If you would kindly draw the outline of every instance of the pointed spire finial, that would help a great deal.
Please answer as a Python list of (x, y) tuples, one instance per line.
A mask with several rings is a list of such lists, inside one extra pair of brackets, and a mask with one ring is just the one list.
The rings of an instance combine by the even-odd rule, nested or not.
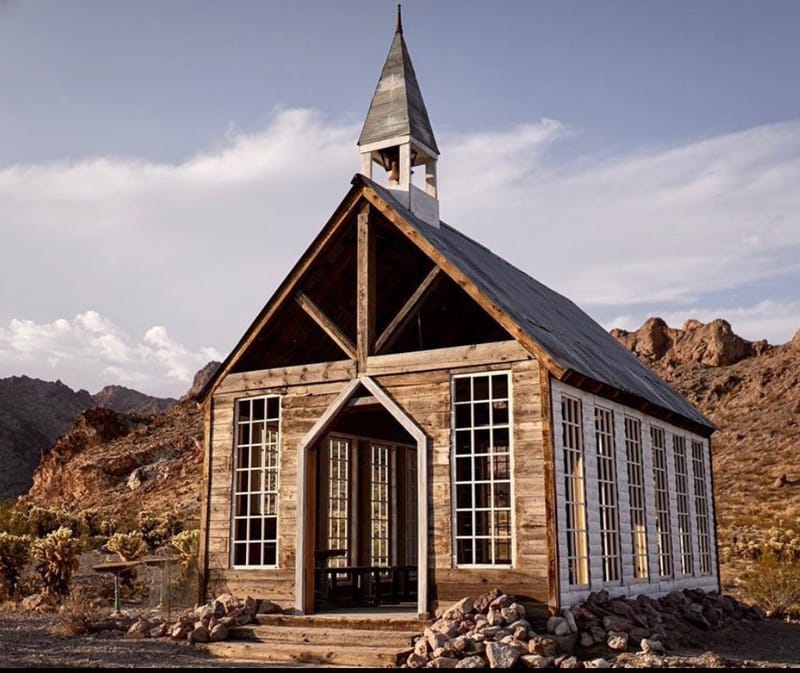
[(402, 26), (401, 9), (401, 4), (397, 4), (397, 14), (396, 33), (398, 33), (402, 34), (403, 32)]

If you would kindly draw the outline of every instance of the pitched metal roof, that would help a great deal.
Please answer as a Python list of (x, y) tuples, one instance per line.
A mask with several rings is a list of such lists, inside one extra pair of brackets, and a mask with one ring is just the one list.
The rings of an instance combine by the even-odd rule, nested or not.
[(420, 89), (402, 32), (402, 28), (398, 19), (398, 26), (393, 39), (374, 94), (357, 145), (365, 145), (395, 137), (409, 135), (420, 141), (438, 154), (439, 152)]
[(565, 369), (637, 397), (712, 431), (716, 426), (573, 302), (549, 288), (444, 222), (437, 228), (425, 223), (400, 204), (386, 188), (360, 175), (356, 177), (368, 184), (423, 237), (474, 283), (476, 287), (518, 324), (553, 360)]

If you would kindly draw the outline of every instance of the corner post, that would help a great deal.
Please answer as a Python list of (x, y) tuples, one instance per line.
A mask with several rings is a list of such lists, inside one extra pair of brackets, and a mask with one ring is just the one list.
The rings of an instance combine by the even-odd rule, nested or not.
[(357, 342), (356, 346), (357, 356), (357, 368), (359, 372), (365, 372), (367, 367), (367, 358), (374, 352), (375, 336), (375, 301), (376, 287), (375, 270), (375, 237), (371, 223), (371, 209), (369, 203), (365, 203), (357, 215)]

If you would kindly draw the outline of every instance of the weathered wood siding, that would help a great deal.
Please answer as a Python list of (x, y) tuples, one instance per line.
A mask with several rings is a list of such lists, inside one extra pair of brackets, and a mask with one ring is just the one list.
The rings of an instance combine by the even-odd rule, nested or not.
[[(491, 344), (470, 349), (444, 349), (438, 359), (432, 353), (370, 357), (369, 374), (429, 437), (429, 529), (432, 608), (497, 587), (537, 604), (548, 604), (548, 552), (544, 473), (543, 421), (539, 364), (521, 347), (511, 341), (500, 348)], [(206, 595), (224, 592), (268, 598), (286, 606), (294, 602), (295, 574), (297, 475), (297, 446), (351, 378), (353, 369), (345, 362), (331, 366), (307, 368), (299, 384), (296, 371), (262, 372), (228, 376), (213, 399), (209, 464), (211, 501), (208, 510), (208, 565)], [(512, 372), (512, 473), (514, 537), (513, 567), (483, 568), (456, 568), (454, 562), (451, 499), (451, 444), (450, 423), (452, 375), (494, 370)], [(235, 399), (262, 394), (282, 394), (278, 569), (232, 569), (230, 559), (233, 426)]]

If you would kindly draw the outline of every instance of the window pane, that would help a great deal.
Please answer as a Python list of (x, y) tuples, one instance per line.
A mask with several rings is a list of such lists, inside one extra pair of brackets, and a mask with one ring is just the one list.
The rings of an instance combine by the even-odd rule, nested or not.
[(508, 374), (501, 374), (499, 375), (494, 375), (491, 382), (492, 390), (492, 399), (504, 398), (508, 398)]
[(509, 449), (509, 432), (508, 428), (495, 428), (493, 431), (493, 444), (495, 452), (507, 452)]
[(476, 454), (487, 454), (491, 452), (491, 430), (488, 429), (474, 430), (474, 445), (473, 452)]
[(246, 565), (246, 543), (238, 543), (234, 545), (234, 565)]
[(455, 402), (461, 402), (467, 401), (471, 400), (470, 385), (471, 378), (456, 378), (454, 387), (455, 389)]
[(241, 447), (241, 445), (250, 444), (251, 428), (250, 424), (240, 424), (239, 427), (238, 439), (238, 443)]
[(489, 508), (491, 505), (490, 497), (491, 489), (491, 484), (487, 483), (475, 483), (475, 506), (481, 508)]
[(264, 398), (259, 398), (252, 401), (252, 418), (255, 420), (262, 420), (265, 416), (265, 402)]
[(267, 400), (267, 417), (270, 419), (275, 419), (279, 417), (280, 397), (269, 397)]
[(472, 508), (472, 484), (466, 484), (462, 485), (457, 485), (456, 502), (458, 503), (458, 507), (463, 508)]
[(478, 403), (474, 405), (474, 427), (483, 427), (489, 425), (490, 421), (490, 407), (488, 402), (483, 403)]
[(455, 406), (456, 428), (469, 428), (471, 425), (471, 406), (459, 404)]
[(471, 436), (472, 434), (470, 430), (460, 430), (456, 432), (456, 446), (455, 448), (456, 454), (462, 455), (471, 453), (472, 447), (472, 440)]
[(262, 565), (261, 556), (262, 544), (259, 540), (259, 542), (251, 542), (249, 545), (249, 554), (248, 565)]
[(474, 474), (474, 479), (477, 481), (487, 481), (491, 479), (490, 465), (491, 457), (489, 456), (478, 456), (474, 458), (474, 465), (475, 469)]
[(475, 564), (487, 564), (491, 562), (491, 541), (488, 539), (475, 539)]
[(475, 511), (475, 535), (486, 536), (491, 534), (490, 525), (490, 512), (486, 511)]
[(269, 542), (264, 544), (263, 549), (264, 554), (263, 559), (263, 565), (277, 565), (277, 544), (273, 542)]
[(489, 393), (489, 378), (486, 376), (477, 376), (473, 378), (474, 395), (473, 393), (473, 401), (482, 400), (487, 400), (490, 398)]
[(464, 564), (474, 564), (473, 551), (473, 542), (471, 538), (469, 539), (457, 539), (457, 562)]
[(259, 519), (250, 519), (249, 524), (249, 540), (262, 540), (262, 519), (258, 518)]
[(494, 402), (492, 405), (492, 419), (494, 424), (507, 424), (509, 416), (508, 403), (504, 401), (502, 402)]
[(472, 512), (468, 511), (466, 512), (457, 512), (456, 516), (457, 518), (457, 534), (460, 536), (473, 534), (472, 517)]
[(472, 458), (468, 456), (466, 457), (456, 459), (456, 478), (457, 482), (472, 481)]
[(238, 403), (238, 415), (239, 421), (245, 421), (250, 419), (250, 409), (251, 407), (250, 400), (240, 400)]

